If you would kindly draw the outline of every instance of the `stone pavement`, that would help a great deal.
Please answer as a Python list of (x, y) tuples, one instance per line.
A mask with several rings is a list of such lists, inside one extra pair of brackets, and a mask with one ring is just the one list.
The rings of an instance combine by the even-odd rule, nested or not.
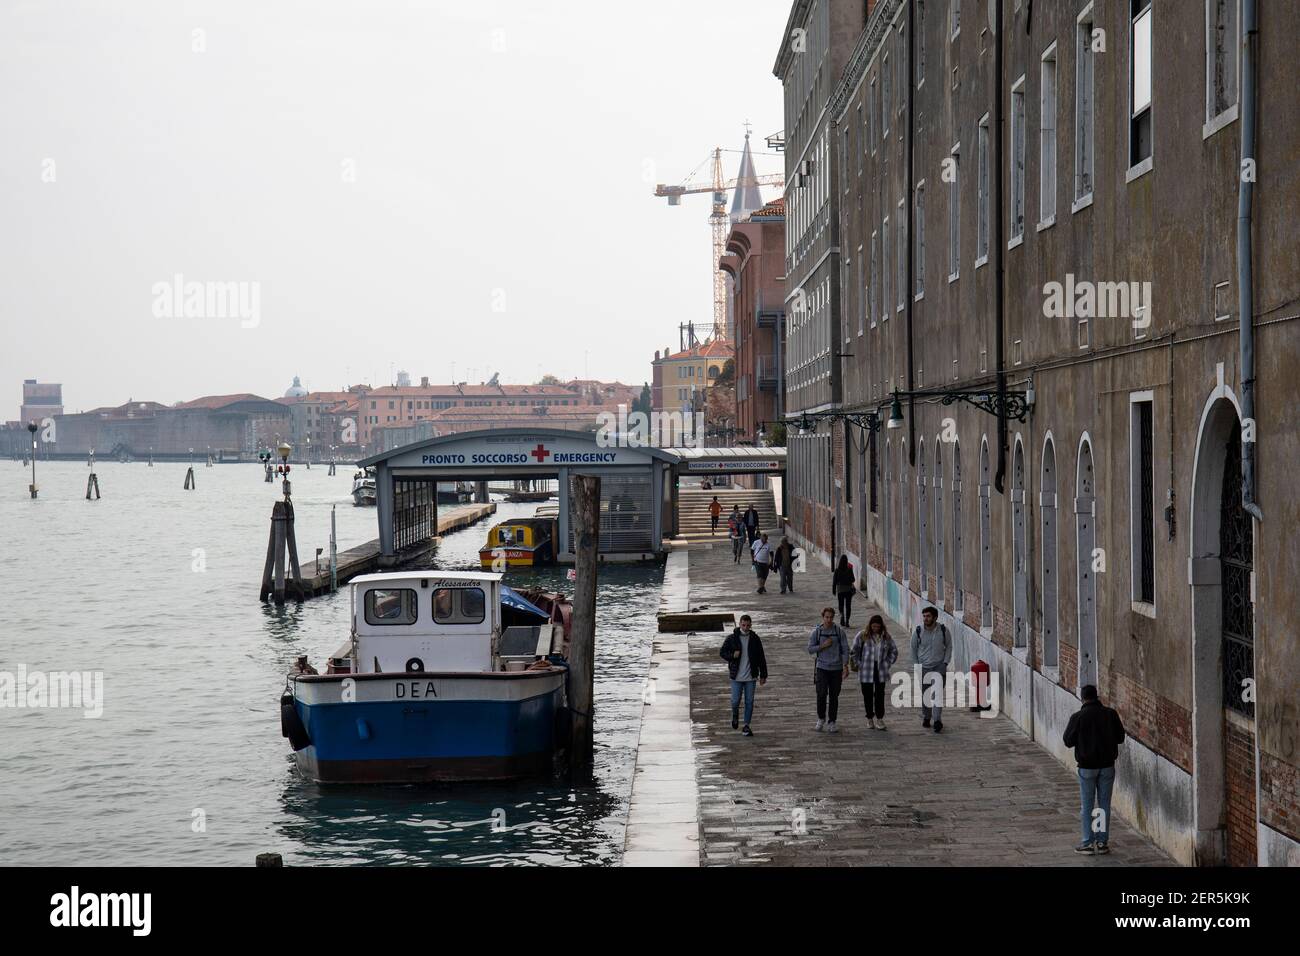
[[(839, 734), (817, 733), (812, 659), (804, 648), (822, 607), (833, 606), (830, 571), (817, 564), (795, 578), (796, 595), (780, 595), (777, 575), (769, 577), (767, 594), (759, 596), (750, 564), (733, 564), (726, 542), (690, 550), (690, 599), (692, 608), (726, 609), (751, 614), (769, 663), (769, 682), (757, 688), (752, 739), (731, 729), (726, 665), (717, 655), (725, 634), (701, 633), (690, 636), (690, 707), (698, 773), (702, 863), (706, 865), (757, 863), (798, 866), (849, 865), (1012, 865), (1091, 866), (1174, 865), (1173, 861), (1118, 817), (1112, 823), (1109, 856), (1078, 855), (1078, 777), (1027, 737), (1007, 717), (982, 717), (963, 708), (945, 708), (942, 735), (922, 728), (918, 710), (896, 710), (886, 701), (887, 732), (867, 730), (857, 674), (851, 672), (840, 695)], [(911, 668), (909, 628), (886, 619), (901, 654), (894, 670)], [(851, 632), (856, 633), (877, 610), (861, 592), (854, 598)]]

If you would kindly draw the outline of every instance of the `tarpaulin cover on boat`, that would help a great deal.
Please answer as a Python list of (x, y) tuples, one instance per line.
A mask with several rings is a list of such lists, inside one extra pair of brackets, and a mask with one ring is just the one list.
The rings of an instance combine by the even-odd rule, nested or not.
[(509, 586), (501, 584), (501, 602), (504, 608), (508, 608), (518, 612), (534, 615), (542, 621), (549, 621), (549, 614), (527, 600)]

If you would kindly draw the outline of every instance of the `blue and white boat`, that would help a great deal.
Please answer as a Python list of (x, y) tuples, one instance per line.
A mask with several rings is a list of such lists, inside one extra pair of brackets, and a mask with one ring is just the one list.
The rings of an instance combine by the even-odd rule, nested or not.
[(363, 575), (351, 581), (351, 639), (331, 658), (325, 675), (302, 666), (290, 673), (281, 703), (282, 733), (291, 741), (300, 773), (320, 783), (418, 783), (440, 781), (505, 779), (551, 772), (556, 752), (567, 743), (567, 615), (563, 597), (547, 595), (548, 612), (503, 585), (501, 573), (426, 571)]

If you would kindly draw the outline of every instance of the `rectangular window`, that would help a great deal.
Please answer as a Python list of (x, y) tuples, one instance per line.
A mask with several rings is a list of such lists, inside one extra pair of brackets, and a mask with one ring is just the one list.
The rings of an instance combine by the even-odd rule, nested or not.
[(987, 113), (981, 120), (978, 127), (977, 148), (977, 227), (976, 265), (987, 259), (989, 243), (989, 205), (990, 199), (989, 184), (990, 180), (989, 161), (989, 119)]
[(960, 178), (959, 147), (955, 145), (951, 152), (951, 180), (948, 185), (948, 229), (949, 277), (950, 281), (957, 278), (959, 274)]
[[(859, 131), (859, 140), (865, 149), (866, 141), (863, 112), (861, 105), (857, 106), (857, 128)], [(857, 174), (861, 177), (863, 170), (863, 149), (855, 150), (857, 157)]]
[(891, 270), (889, 257), (890, 253), (890, 243), (889, 220), (887, 216), (883, 221), (881, 231), (882, 269), (881, 320), (886, 321), (889, 315), (889, 307), (891, 303), (889, 288)]
[(485, 618), (486, 601), (483, 589), (476, 587), (468, 588), (438, 588), (433, 593), (433, 615), (435, 623), (444, 624), (480, 624)]
[(924, 294), (924, 272), (925, 250), (924, 207), (925, 185), (923, 181), (916, 186), (915, 206), (913, 227), (914, 235), (914, 250), (913, 257), (914, 265), (915, 295), (919, 298)]
[(877, 430), (871, 430), (868, 435), (868, 442), (869, 464), (868, 470), (869, 488), (869, 509), (874, 514), (878, 514), (879, 510), (878, 503), (878, 492), (877, 473), (878, 469), (877, 448)]
[(918, 27), (916, 35), (917, 51), (917, 89), (923, 85), (925, 77), (925, 38), (926, 34), (925, 27), (925, 0), (917, 0), (917, 11)]
[(876, 130), (877, 126), (877, 99), (878, 91), (875, 77), (872, 77), (869, 87), (868, 102), (868, 142), (870, 150), (874, 153), (877, 136)]
[(865, 330), (866, 299), (867, 291), (863, 283), (863, 254), (862, 249), (860, 245), (857, 251), (856, 274), (856, 281), (855, 285), (858, 303), (858, 334), (862, 335)]
[(847, 420), (843, 420), (843, 439), (844, 487), (843, 485), (845, 503), (851, 505), (853, 498), (852, 452), (853, 444), (851, 430), (854, 426)]
[(950, 0), (950, 34), (952, 38), (956, 38), (960, 30), (960, 0)]
[(900, 199), (897, 206), (897, 221), (896, 225), (897, 245), (897, 311), (902, 312), (904, 308), (907, 291), (907, 237), (905, 209), (905, 199)]
[(1238, 103), (1239, 0), (1206, 0), (1206, 122), (1210, 121), (1224, 114)]
[(418, 617), (416, 593), (415, 589), (372, 589), (366, 592), (364, 603), (364, 612), (366, 623), (373, 626), (382, 625), (409, 625), (415, 623)]
[(881, 71), (882, 93), (882, 139), (889, 134), (889, 118), (892, 111), (891, 82), (891, 66), (888, 53), (883, 60)]
[(878, 233), (873, 231), (871, 238), (870, 292), (871, 303), (870, 308), (870, 324), (873, 329), (876, 325), (879, 313), (879, 272), (878, 249)]
[[(897, 81), (895, 85), (897, 92), (896, 112), (901, 116), (905, 105), (909, 83), (907, 73), (907, 46), (905, 25), (898, 26), (896, 48), (898, 52), (896, 57), (897, 75)], [(902, 131), (900, 123), (900, 137)]]
[(1011, 184), (1010, 211), (1010, 231), (1012, 240), (1023, 237), (1024, 232), (1026, 123), (1025, 98), (1025, 78), (1022, 74), (1012, 87), (1010, 116), (1011, 128), (1010, 178)]
[(1041, 83), (1040, 98), (1040, 222), (1044, 224), (1054, 221), (1056, 210), (1056, 121), (1057, 79), (1055, 49), (1054, 43), (1043, 56), (1040, 68)]
[(1130, 452), (1130, 469), (1132, 480), (1130, 502), (1131, 512), (1130, 525), (1133, 535), (1132, 561), (1133, 565), (1133, 601), (1154, 606), (1155, 600), (1154, 573), (1155, 523), (1153, 444), (1153, 399), (1150, 392), (1131, 395)]
[(1092, 7), (1090, 3), (1076, 22), (1075, 142), (1075, 185), (1074, 194), (1076, 206), (1092, 196), (1093, 189), (1093, 170), (1094, 152), (1093, 129), (1094, 93), (1094, 56), (1092, 48)]
[(1151, 0), (1130, 0), (1131, 18), (1130, 41), (1130, 96), (1129, 167), (1134, 167), (1152, 157), (1152, 13)]

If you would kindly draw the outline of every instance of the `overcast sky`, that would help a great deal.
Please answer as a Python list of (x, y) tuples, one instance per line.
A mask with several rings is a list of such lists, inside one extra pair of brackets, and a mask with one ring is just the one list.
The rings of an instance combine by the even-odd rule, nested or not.
[[(772, 71), (789, 0), (662, 0), (653, 4), (531, 0), (253, 0), (69, 2), (6, 0), (0, 7), (0, 317), (0, 420), (16, 418), (23, 378), (61, 382), (69, 410), (146, 399), (170, 403), (204, 394), (246, 391), (279, 396), (296, 373), (312, 390), (390, 381), (395, 368), (439, 382), (457, 380), (535, 381), (543, 372), (644, 382), (654, 350), (676, 342), (678, 321), (711, 322), (709, 196), (691, 196), (674, 209), (652, 195), (655, 182), (679, 182), (718, 145), (739, 148), (749, 119), (760, 173), (782, 171), (762, 138), (782, 127), (782, 93)], [(182, 301), (170, 318), (159, 286), (187, 282), (246, 283), (246, 310), (186, 317)], [(735, 176), (739, 155), (729, 154), (726, 175)]]

